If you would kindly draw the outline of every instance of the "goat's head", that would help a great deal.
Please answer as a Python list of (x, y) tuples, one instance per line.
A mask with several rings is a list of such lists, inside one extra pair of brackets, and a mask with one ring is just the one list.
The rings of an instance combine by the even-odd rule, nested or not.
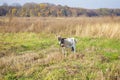
[(67, 38), (63, 38), (59, 36), (58, 39), (59, 43), (61, 47), (64, 47), (64, 40)]

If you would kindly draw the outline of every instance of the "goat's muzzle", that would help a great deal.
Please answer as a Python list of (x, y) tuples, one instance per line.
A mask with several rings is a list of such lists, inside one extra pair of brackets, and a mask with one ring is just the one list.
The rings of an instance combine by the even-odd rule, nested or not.
[(61, 47), (64, 47), (64, 44), (60, 44)]

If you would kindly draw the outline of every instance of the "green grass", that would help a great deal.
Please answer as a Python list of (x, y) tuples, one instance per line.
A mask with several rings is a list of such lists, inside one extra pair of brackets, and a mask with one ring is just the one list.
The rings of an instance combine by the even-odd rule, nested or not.
[(28, 33), (7, 33), (2, 36), (1, 37), (1, 41), (0, 41), (2, 44), (0, 49), (1, 51), (4, 50), (4, 51), (7, 50), (5, 51), (9, 50), (10, 52), (10, 50), (18, 53), (20, 52), (27, 51), (39, 50), (49, 48), (53, 43), (54, 45), (54, 41), (52, 40), (53, 36), (49, 36), (51, 37), (44, 35), (46, 34), (42, 34)]
[[(75, 54), (69, 54), (67, 57), (63, 57), (63, 56), (58, 49), (59, 49), (59, 45), (58, 44), (57, 39), (54, 34), (34, 33), (6, 33), (4, 34), (0, 33), (0, 55), (1, 55), (0, 60), (0, 79), (7, 80), (102, 80), (100, 79), (109, 80), (114, 80), (120, 76), (120, 68), (119, 70), (120, 64), (120, 40), (104, 38), (91, 38), (85, 37), (87, 38), (76, 37), (77, 39), (77, 46), (76, 44), (77, 49), (77, 53)], [(1, 54), (4, 54), (3, 57)], [(84, 55), (83, 57), (82, 59), (82, 55)], [(1, 60), (4, 59), (5, 57), (5, 60)]]

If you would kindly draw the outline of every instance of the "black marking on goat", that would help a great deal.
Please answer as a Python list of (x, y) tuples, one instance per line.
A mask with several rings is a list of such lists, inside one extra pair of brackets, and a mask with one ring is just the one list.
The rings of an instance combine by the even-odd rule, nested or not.
[(64, 44), (66, 38), (62, 38), (61, 40), (61, 44)]
[(74, 51), (74, 48), (72, 46), (72, 51)]
[(60, 41), (60, 46), (63, 47), (64, 47), (64, 43), (66, 38), (64, 38), (58, 37), (58, 41)]

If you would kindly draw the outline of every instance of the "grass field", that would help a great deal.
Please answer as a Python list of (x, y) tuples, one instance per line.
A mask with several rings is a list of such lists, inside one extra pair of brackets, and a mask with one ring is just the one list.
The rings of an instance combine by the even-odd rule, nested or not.
[[(120, 78), (120, 30), (120, 18), (116, 17), (112, 19), (108, 17), (88, 18), (87, 17), (83, 18), (12, 18), (14, 19), (2, 17), (0, 19), (0, 74), (0, 80), (119, 80)], [(59, 45), (57, 41), (56, 34), (59, 34), (65, 37), (75, 37), (77, 40), (77, 51), (75, 54), (70, 52), (68, 49), (68, 53), (66, 58), (60, 51)]]

